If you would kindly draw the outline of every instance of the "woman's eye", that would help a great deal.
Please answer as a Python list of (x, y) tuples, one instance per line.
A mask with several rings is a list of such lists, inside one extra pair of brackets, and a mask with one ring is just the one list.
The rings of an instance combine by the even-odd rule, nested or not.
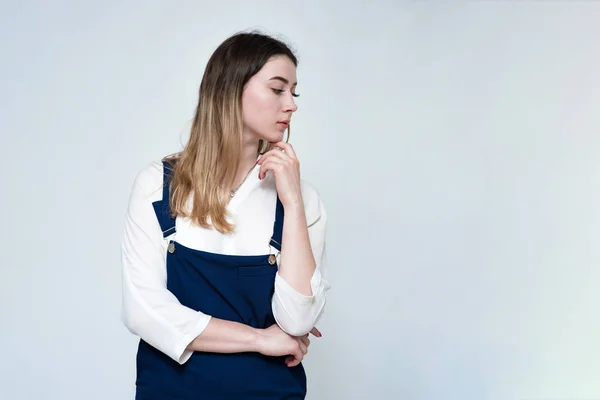
[[(273, 92), (278, 95), (279, 95), (285, 91), (281, 89), (276, 89), (272, 88)], [(299, 97), (300, 95), (295, 93), (291, 93), (293, 97)]]

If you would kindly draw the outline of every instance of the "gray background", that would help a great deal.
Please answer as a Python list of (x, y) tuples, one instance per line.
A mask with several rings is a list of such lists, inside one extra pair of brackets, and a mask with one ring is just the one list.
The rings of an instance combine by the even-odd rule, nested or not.
[(0, 28), (2, 92), (0, 114), (0, 169), (2, 173), (0, 264), (0, 399), (132, 399), (136, 340), (120, 323), (120, 242), (128, 196), (136, 172), (147, 163), (179, 150), (187, 135), (204, 66), (219, 42), (240, 29), (259, 28), (283, 36), (299, 51), (299, 110), (294, 121), (292, 140), (301, 160), (303, 177), (319, 189), (329, 212), (328, 277), (333, 286), (325, 315), (320, 325), (325, 337), (314, 341), (306, 361), (311, 399), (496, 399), (600, 399), (600, 246), (600, 132), (600, 3), (595, 1), (481, 1), (477, 2), (219, 1), (92, 1), (2, 1)]

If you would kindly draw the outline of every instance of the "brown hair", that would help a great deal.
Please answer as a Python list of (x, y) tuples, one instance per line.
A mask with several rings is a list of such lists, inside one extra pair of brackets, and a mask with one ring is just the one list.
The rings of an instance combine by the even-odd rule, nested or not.
[[(206, 228), (211, 225), (217, 230), (223, 233), (231, 233), (235, 228), (227, 219), (226, 205), (230, 199), (229, 190), (233, 185), (239, 165), (242, 147), (242, 93), (247, 82), (274, 56), (285, 55), (297, 66), (298, 60), (289, 47), (281, 41), (259, 32), (254, 31), (247, 33), (238, 33), (228, 38), (214, 51), (207, 64), (199, 90), (199, 99), (193, 121), (189, 140), (182, 151), (164, 158), (173, 166), (170, 193), (170, 202), (173, 216), (189, 217), (196, 224)], [(270, 146), (268, 142), (258, 141), (257, 156), (269, 150)], [(190, 209), (188, 205), (188, 198), (193, 193), (193, 202)]]

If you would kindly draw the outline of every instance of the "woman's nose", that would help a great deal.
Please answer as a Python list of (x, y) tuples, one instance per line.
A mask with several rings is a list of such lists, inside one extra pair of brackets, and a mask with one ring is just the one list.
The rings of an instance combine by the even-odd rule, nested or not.
[(286, 102), (285, 107), (285, 111), (288, 112), (295, 112), (298, 108), (298, 107), (294, 100), (292, 96), (290, 96), (288, 102)]

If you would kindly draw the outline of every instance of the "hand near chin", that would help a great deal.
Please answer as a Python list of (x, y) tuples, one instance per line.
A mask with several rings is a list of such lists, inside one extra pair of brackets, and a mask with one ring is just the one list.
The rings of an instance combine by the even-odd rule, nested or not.
[(258, 162), (260, 166), (259, 175), (259, 179), (264, 179), (268, 171), (272, 171), (274, 175), (278, 194), (281, 201), (284, 207), (300, 205), (303, 205), (301, 190), (299, 162), (293, 148), (289, 143), (281, 142), (273, 143), (273, 148), (261, 156)]

